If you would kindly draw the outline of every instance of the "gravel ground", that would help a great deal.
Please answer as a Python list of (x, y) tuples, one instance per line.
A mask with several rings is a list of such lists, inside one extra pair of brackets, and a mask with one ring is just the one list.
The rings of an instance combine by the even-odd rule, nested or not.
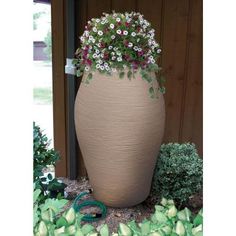
[[(116, 232), (118, 226), (120, 222), (125, 223), (132, 220), (136, 220), (137, 222), (141, 222), (144, 218), (149, 218), (154, 211), (154, 206), (159, 199), (150, 195), (144, 202), (136, 206), (128, 208), (117, 208), (107, 207), (107, 214), (106, 218), (90, 223), (94, 226), (97, 227), (105, 222), (107, 224), (111, 232)], [(70, 179), (60, 177), (59, 179), (63, 181), (68, 187), (64, 190), (68, 193), (68, 198), (71, 201), (68, 207), (73, 203), (73, 199), (80, 193), (91, 188), (87, 178), (82, 178), (78, 180), (68, 180)], [(202, 206), (202, 193), (200, 193), (195, 196), (191, 198), (187, 205), (195, 214)], [(82, 213), (92, 213), (97, 212), (97, 209), (94, 207), (91, 207), (82, 209)], [(88, 196), (83, 199), (89, 199), (93, 200), (93, 196)]]

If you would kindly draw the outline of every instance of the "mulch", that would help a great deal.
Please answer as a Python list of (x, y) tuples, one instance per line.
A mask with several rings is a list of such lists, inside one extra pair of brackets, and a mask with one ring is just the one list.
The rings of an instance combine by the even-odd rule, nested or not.
[[(119, 223), (125, 223), (134, 220), (137, 222), (142, 222), (146, 218), (148, 219), (154, 212), (154, 206), (161, 200), (158, 197), (150, 195), (144, 202), (140, 204), (133, 207), (125, 208), (117, 208), (107, 207), (107, 214), (106, 218), (90, 223), (96, 228), (100, 225), (105, 223), (109, 226), (110, 232), (116, 232), (118, 227)], [(70, 199), (70, 203), (68, 205), (69, 208), (73, 202), (73, 201), (78, 194), (82, 192), (91, 188), (88, 179), (84, 177), (77, 180), (68, 180), (70, 179), (60, 177), (59, 179), (64, 182), (68, 186), (65, 190), (69, 196), (66, 198)], [(189, 201), (185, 206), (189, 208), (192, 212), (196, 214), (202, 207), (202, 192), (201, 192), (191, 197)], [(97, 209), (94, 207), (91, 207), (82, 209), (82, 213), (92, 213), (97, 212)], [(93, 200), (92, 194), (91, 196), (87, 196), (83, 199), (89, 199)]]

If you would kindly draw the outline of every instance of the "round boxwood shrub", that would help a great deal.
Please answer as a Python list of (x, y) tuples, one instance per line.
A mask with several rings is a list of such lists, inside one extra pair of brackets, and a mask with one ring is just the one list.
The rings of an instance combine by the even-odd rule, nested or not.
[(159, 155), (154, 173), (152, 186), (152, 190), (153, 194), (170, 199), (174, 199), (177, 203), (181, 204), (187, 201), (189, 197), (198, 192), (202, 188), (203, 176), (203, 161), (199, 156), (196, 149), (194, 144), (186, 143), (181, 144), (175, 143), (171, 143), (167, 144), (164, 144), (161, 146)]

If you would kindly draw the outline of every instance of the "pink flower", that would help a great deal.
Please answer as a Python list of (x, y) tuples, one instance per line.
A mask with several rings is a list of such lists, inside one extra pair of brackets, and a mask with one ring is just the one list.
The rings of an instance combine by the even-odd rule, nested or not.
[(143, 55), (143, 51), (139, 51), (141, 52), (138, 52), (138, 56), (142, 56)]
[(90, 67), (92, 65), (92, 61), (89, 59), (87, 59), (87, 62)]
[(128, 40), (124, 40), (123, 42), (126, 47), (127, 47), (129, 43)]

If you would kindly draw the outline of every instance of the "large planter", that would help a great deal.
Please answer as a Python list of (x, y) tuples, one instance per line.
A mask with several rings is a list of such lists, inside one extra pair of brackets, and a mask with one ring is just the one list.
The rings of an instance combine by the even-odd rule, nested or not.
[[(95, 72), (93, 81), (88, 85), (81, 83), (75, 102), (75, 119), (76, 131), (80, 147), (88, 174), (90, 183), (94, 191), (94, 197), (109, 206), (116, 207), (126, 207), (135, 205), (145, 200), (149, 194), (150, 190), (153, 173), (164, 131), (165, 111), (163, 95), (159, 93), (158, 98), (151, 99), (148, 95), (149, 84), (143, 80), (137, 71), (136, 78), (129, 80), (126, 76), (121, 80), (116, 72), (111, 76), (104, 75), (99, 72)], [(155, 80), (154, 88), (159, 85)]]

